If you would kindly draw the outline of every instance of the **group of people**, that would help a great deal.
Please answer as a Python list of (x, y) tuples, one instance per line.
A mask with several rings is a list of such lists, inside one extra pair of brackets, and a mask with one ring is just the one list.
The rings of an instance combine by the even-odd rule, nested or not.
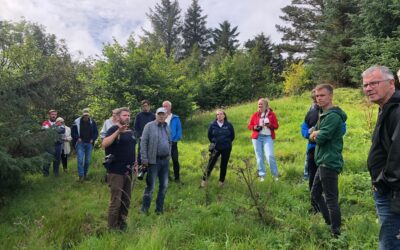
[[(68, 157), (71, 152), (71, 141), (76, 151), (79, 181), (83, 181), (87, 176), (94, 144), (98, 136), (98, 131), (96, 123), (90, 116), (89, 109), (84, 109), (81, 117), (78, 117), (74, 122), (71, 128), (65, 125), (63, 117), (57, 117), (58, 113), (56, 110), (49, 110), (48, 115), (50, 118), (42, 123), (42, 129), (53, 129), (58, 134), (58, 138), (55, 140), (54, 147), (49, 146), (47, 152), (52, 155), (53, 169), (54, 176), (59, 176), (60, 161), (62, 163), (64, 172), (67, 172)], [(48, 177), (51, 161), (46, 161), (43, 166), (43, 175)]]
[[(132, 172), (147, 169), (146, 183), (141, 210), (144, 214), (148, 214), (156, 181), (159, 180), (159, 187), (155, 210), (158, 215), (164, 213), (164, 200), (168, 185), (169, 173), (169, 162), (172, 157), (175, 182), (181, 183), (178, 153), (178, 142), (183, 134), (179, 117), (171, 112), (172, 103), (164, 101), (162, 107), (157, 109), (155, 115), (150, 112), (150, 102), (142, 101), (142, 112), (136, 116), (134, 130), (129, 129), (131, 111), (127, 108), (114, 109), (111, 119), (105, 121), (100, 134), (107, 157), (107, 179), (111, 192), (111, 196), (108, 215), (108, 224), (111, 229), (125, 229), (131, 193)], [(372, 181), (375, 203), (381, 226), (379, 237), (380, 249), (400, 249), (400, 167), (400, 92), (395, 87), (395, 79), (393, 74), (386, 66), (373, 66), (362, 73), (363, 91), (370, 101), (379, 105), (379, 113), (367, 162)], [(332, 234), (339, 237), (341, 230), (341, 213), (339, 205), (338, 177), (344, 166), (342, 154), (343, 146), (343, 137), (346, 132), (347, 114), (338, 107), (333, 105), (333, 87), (328, 84), (320, 84), (313, 89), (312, 94), (314, 103), (308, 112), (301, 127), (302, 135), (309, 140), (307, 147), (307, 165), (312, 211), (316, 213), (321, 212), (326, 224), (330, 225)], [(78, 174), (80, 179), (86, 177), (93, 145), (98, 135), (96, 123), (89, 117), (89, 111), (85, 109), (81, 117), (76, 119), (71, 129), (64, 125), (64, 121), (54, 109), (49, 111), (49, 120), (43, 123), (43, 128), (54, 128), (60, 136), (55, 143), (53, 169), (57, 176), (61, 155), (68, 155), (70, 151), (66, 146), (72, 139), (77, 150), (78, 162)], [(269, 106), (269, 99), (262, 98), (258, 100), (258, 110), (252, 115), (248, 124), (256, 157), (258, 181), (264, 181), (266, 174), (264, 159), (268, 162), (273, 180), (278, 181), (279, 173), (274, 153), (275, 130), (279, 128), (277, 116)], [(224, 110), (218, 109), (208, 129), (208, 138), (210, 142), (210, 159), (202, 177), (201, 188), (206, 186), (217, 159), (221, 156), (219, 187), (224, 185), (229, 160), (235, 135), (235, 131)], [(49, 163), (42, 168), (45, 175), (49, 175)], [(135, 147), (138, 143), (138, 152), (136, 158)], [(72, 131), (70, 136), (67, 131)], [(86, 160), (82, 161), (85, 154)]]

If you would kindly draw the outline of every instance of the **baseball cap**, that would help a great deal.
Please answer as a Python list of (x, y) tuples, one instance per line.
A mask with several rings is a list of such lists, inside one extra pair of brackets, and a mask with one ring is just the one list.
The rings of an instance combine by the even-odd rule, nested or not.
[(85, 115), (89, 116), (89, 108), (85, 108), (84, 110), (83, 108), (83, 114), (81, 115), (85, 116), (87, 116)]
[(161, 113), (167, 113), (167, 110), (163, 107), (161, 107), (156, 110), (156, 114)]
[(62, 117), (58, 117), (56, 120), (56, 122), (59, 122), (64, 123), (64, 119)]

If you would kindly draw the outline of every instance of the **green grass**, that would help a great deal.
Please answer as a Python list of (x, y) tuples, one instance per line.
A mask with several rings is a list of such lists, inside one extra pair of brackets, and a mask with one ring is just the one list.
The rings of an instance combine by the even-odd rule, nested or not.
[[(203, 153), (208, 148), (207, 127), (214, 117), (214, 113), (201, 113), (189, 119), (184, 128), (184, 138), (179, 145), (183, 187), (170, 182), (165, 202), (165, 213), (161, 217), (151, 213), (148, 217), (139, 213), (145, 182), (136, 180), (132, 196), (127, 233), (108, 232), (106, 223), (109, 192), (107, 185), (101, 182), (105, 172), (101, 164), (103, 153), (100, 149), (95, 152), (89, 175), (90, 180), (84, 183), (77, 183), (76, 158), (71, 159), (69, 172), (58, 177), (45, 178), (38, 174), (28, 176), (22, 188), (14, 192), (7, 205), (0, 210), (0, 249), (274, 249), (376, 249), (379, 226), (374, 208), (366, 162), (370, 141), (362, 95), (358, 90), (340, 89), (335, 92), (335, 104), (341, 106), (348, 116), (344, 150), (345, 167), (339, 179), (340, 201), (343, 223), (342, 236), (337, 239), (332, 238), (321, 216), (308, 214), (309, 202), (308, 185), (301, 180), (307, 141), (300, 136), (300, 125), (310, 105), (309, 95), (272, 100), (271, 105), (278, 117), (280, 126), (275, 143), (275, 153), (282, 178), (277, 182), (273, 182), (269, 174), (265, 182), (256, 184), (258, 194), (276, 223), (269, 225), (259, 221), (245, 185), (232, 168), (243, 164), (243, 159), (249, 159), (256, 172), (255, 158), (247, 125), (250, 116), (256, 109), (256, 101), (226, 109), (229, 120), (233, 123), (236, 134), (225, 186), (218, 188), (218, 166), (213, 172), (209, 187), (209, 197), (204, 189), (199, 189), (203, 166), (207, 160)], [(153, 196), (152, 213), (155, 206)]]

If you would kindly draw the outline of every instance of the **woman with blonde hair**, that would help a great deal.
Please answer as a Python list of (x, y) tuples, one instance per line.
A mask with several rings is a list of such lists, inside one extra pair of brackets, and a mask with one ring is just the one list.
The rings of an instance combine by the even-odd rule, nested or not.
[(266, 170), (264, 162), (264, 155), (268, 162), (272, 176), (276, 182), (279, 176), (277, 164), (274, 156), (273, 147), (273, 141), (275, 138), (275, 130), (279, 127), (277, 118), (274, 112), (269, 106), (269, 100), (266, 98), (260, 98), (258, 101), (258, 111), (254, 113), (251, 117), (248, 125), (248, 129), (252, 131), (251, 137), (256, 157), (257, 164), (258, 168), (258, 176), (260, 181), (264, 181)]

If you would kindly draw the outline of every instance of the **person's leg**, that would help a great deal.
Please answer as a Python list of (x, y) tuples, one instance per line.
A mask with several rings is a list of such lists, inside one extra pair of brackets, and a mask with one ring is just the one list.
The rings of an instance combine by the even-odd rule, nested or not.
[(86, 178), (88, 171), (91, 159), (92, 149), (93, 151), (93, 145), (90, 143), (85, 143), (85, 153), (84, 170), (84, 177)]
[(56, 146), (55, 144), (55, 149), (53, 163), (53, 172), (55, 176), (58, 176), (59, 174), (59, 169), (61, 160), (61, 156), (62, 144), (57, 144)]
[(172, 142), (171, 152), (171, 156), (173, 164), (174, 175), (175, 181), (179, 181), (180, 179), (180, 172), (179, 157), (178, 146), (178, 142)]
[(216, 162), (217, 162), (218, 158), (221, 153), (220, 151), (216, 150), (211, 155), (210, 153), (210, 157), (207, 167), (203, 176), (203, 180), (206, 181), (209, 177), (210, 176), (212, 171), (214, 167)]
[(230, 156), (231, 150), (231, 148), (228, 148), (221, 151), (221, 159), (220, 170), (220, 174), (219, 181), (222, 183), (224, 183), (227, 170), (227, 167)]
[(320, 172), (320, 171), (319, 167), (316, 173), (311, 191), (311, 200), (314, 200), (317, 204), (327, 225), (331, 225), (331, 223), (328, 209), (323, 196), (322, 195), (323, 189), (321, 181)]
[(331, 227), (332, 233), (336, 235), (340, 235), (341, 221), (341, 213), (338, 200), (339, 196), (338, 187), (338, 173), (331, 169), (324, 167), (320, 167), (320, 175), (323, 191), (325, 195), (326, 204), (328, 208), (331, 223)]
[[(315, 148), (311, 148), (308, 152), (307, 155), (308, 161), (307, 159), (308, 164), (308, 168), (309, 172), (308, 171), (309, 177), (309, 190), (311, 191), (313, 184), (316, 172), (317, 172), (318, 167), (315, 162), (314, 157)], [(311, 211), (315, 213), (319, 212), (319, 208), (317, 202), (311, 198), (311, 204), (313, 211)]]
[(379, 193), (378, 191), (374, 191), (373, 195), (377, 212), (381, 226), (379, 234), (379, 249), (383, 250), (384, 249), (400, 249), (400, 215), (395, 213), (391, 212), (390, 208), (391, 200), (391, 192), (385, 193)]
[(264, 146), (264, 149), (265, 155), (269, 165), (271, 173), (274, 176), (272, 177), (277, 177), (279, 176), (277, 164), (274, 155), (274, 149), (273, 140), (271, 136), (267, 136), (263, 146)]
[(76, 146), (77, 162), (78, 174), (81, 180), (84, 176), (84, 169), (83, 164), (85, 152), (84, 151), (84, 147), (82, 142), (78, 143), (77, 142)]
[(305, 180), (309, 180), (310, 176), (309, 175), (308, 158), (308, 152), (306, 152), (304, 166), (303, 175), (303, 179)]
[(159, 189), (156, 202), (156, 212), (159, 213), (163, 213), (164, 209), (164, 201), (168, 186), (168, 172), (169, 174), (168, 160), (159, 160), (158, 164), (160, 168), (159, 173), (158, 171), (159, 185)]
[(124, 175), (123, 180), (122, 192), (121, 197), (121, 203), (119, 215), (119, 221), (120, 229), (125, 230), (126, 226), (126, 222), (128, 215), (128, 210), (130, 206), (131, 196), (131, 192), (132, 188), (131, 183), (132, 185), (132, 179), (130, 175)]
[(63, 168), (64, 172), (67, 171), (68, 155), (63, 153), (65, 152), (62, 150), (61, 157), (61, 161)]
[(121, 203), (121, 198), (123, 187), (123, 176), (121, 175), (109, 173), (107, 179), (108, 184), (110, 188), (111, 195), (108, 212), (108, 225), (109, 229), (115, 229), (119, 228), (119, 222)]
[(256, 157), (256, 159), (258, 170), (258, 176), (263, 177), (264, 177), (266, 173), (264, 161), (263, 146), (263, 141), (262, 136), (259, 136), (258, 139), (252, 139), (252, 141)]
[(152, 165), (150, 165), (148, 166), (148, 170), (146, 178), (146, 186), (143, 197), (142, 208), (142, 212), (147, 213), (150, 207), (152, 196), (155, 184), (156, 181), (158, 176), (158, 172), (159, 166), (156, 164)]

